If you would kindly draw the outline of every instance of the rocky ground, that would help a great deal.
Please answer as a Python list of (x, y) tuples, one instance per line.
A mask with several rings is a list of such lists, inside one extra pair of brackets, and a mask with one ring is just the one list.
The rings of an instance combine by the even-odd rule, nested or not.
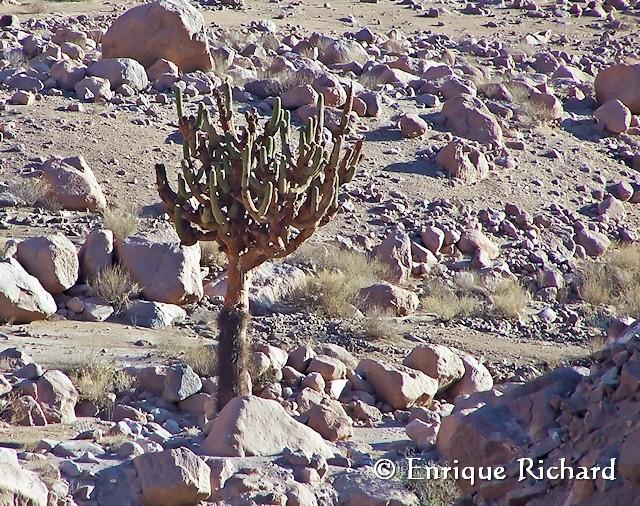
[[(639, 488), (636, 413), (640, 375), (635, 317), (640, 307), (640, 254), (637, 249), (640, 216), (640, 65), (637, 61), (639, 3), (620, 0), (585, 2), (338, 1), (329, 3), (161, 0), (141, 5), (129, 2), (2, 3), (0, 46), (0, 503), (35, 505), (110, 505), (277, 504), (288, 505), (635, 504)], [(336, 131), (350, 88), (354, 97), (349, 144), (364, 140), (363, 160), (353, 180), (341, 188), (339, 213), (296, 253), (256, 269), (250, 291), (253, 395), (234, 399), (220, 411), (216, 403), (216, 321), (226, 288), (225, 257), (211, 244), (181, 246), (156, 189), (154, 163), (165, 163), (173, 183), (183, 158), (174, 91), (182, 90), (188, 115), (202, 104), (216, 115), (213, 91), (230, 82), (236, 111), (270, 116), (278, 96), (296, 128), (315, 114), (319, 95), (324, 99), (326, 135)], [(616, 458), (615, 479), (517, 478), (519, 458), (531, 458), (545, 470), (563, 461), (574, 468), (602, 466)], [(408, 479), (409, 458), (436, 466), (505, 467), (505, 480)]]

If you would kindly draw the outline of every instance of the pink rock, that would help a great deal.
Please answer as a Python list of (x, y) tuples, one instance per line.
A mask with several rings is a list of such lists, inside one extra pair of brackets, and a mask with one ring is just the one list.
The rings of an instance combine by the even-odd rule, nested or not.
[(634, 114), (640, 114), (640, 64), (630, 64), (620, 63), (608, 67), (600, 71), (596, 77), (594, 85), (597, 99), (599, 104), (605, 104), (610, 101), (619, 100)]
[(419, 137), (423, 135), (427, 132), (428, 128), (428, 124), (421, 118), (417, 115), (413, 114), (407, 114), (402, 116), (399, 122), (399, 126), (402, 133), (405, 138), (414, 138)]
[(532, 103), (544, 109), (546, 118), (555, 120), (562, 118), (563, 110), (562, 102), (554, 95), (550, 93), (533, 93), (529, 99)]
[(419, 233), (423, 242), (428, 249), (435, 254), (439, 252), (444, 243), (445, 235), (444, 231), (437, 227), (433, 226), (428, 226)]
[(318, 99), (318, 93), (313, 88), (313, 87), (307, 84), (296, 86), (284, 92), (281, 97), (282, 101), (282, 106), (286, 109), (296, 109), (304, 105), (315, 104)]
[(47, 186), (47, 197), (59, 203), (64, 209), (98, 211), (106, 208), (106, 199), (92, 171), (82, 156), (64, 158), (52, 157), (42, 165), (43, 179)]
[(413, 419), (405, 428), (407, 435), (418, 447), (424, 448), (435, 443), (440, 426), (440, 422), (434, 423), (428, 423), (418, 419)]
[(381, 244), (374, 248), (372, 253), (379, 260), (390, 267), (393, 281), (397, 282), (401, 282), (405, 280), (410, 276), (412, 264), (411, 249), (411, 244), (409, 236), (403, 228), (395, 228)]
[(493, 379), (486, 367), (470, 355), (461, 352), (459, 355), (464, 365), (465, 371), (463, 377), (452, 385), (447, 392), (449, 399), (453, 401), (456, 397), (489, 390), (493, 387)]
[(494, 146), (502, 146), (502, 129), (495, 118), (480, 99), (467, 95), (460, 95), (446, 101), (441, 112), (446, 119), (446, 126), (455, 134), (485, 144), (490, 144)]
[(488, 177), (489, 165), (484, 154), (474, 147), (467, 143), (460, 140), (454, 140), (441, 149), (435, 159), (436, 163), (445, 169), (449, 177), (460, 180), (465, 183), (472, 183)]
[(586, 229), (581, 229), (576, 232), (574, 239), (576, 244), (584, 248), (585, 254), (592, 257), (596, 257), (604, 255), (608, 248), (611, 242), (607, 236), (599, 232)]
[(380, 282), (363, 288), (358, 292), (357, 301), (357, 306), (366, 311), (367, 309), (378, 308), (391, 313), (397, 316), (405, 316), (411, 314), (417, 309), (419, 302), (417, 295), (411, 291), (393, 285), (385, 282)]
[(403, 361), (404, 365), (421, 371), (438, 381), (439, 387), (439, 392), (445, 390), (448, 386), (462, 378), (465, 372), (465, 367), (461, 358), (449, 348), (441, 345), (429, 345), (417, 345)]
[(489, 258), (494, 259), (498, 257), (500, 252), (499, 248), (484, 234), (480, 230), (470, 229), (463, 232), (457, 244), (457, 248), (463, 253), (468, 254), (473, 254), (478, 250), (483, 250), (488, 254)]
[(594, 116), (600, 128), (615, 134), (619, 134), (628, 130), (631, 124), (631, 111), (619, 100), (612, 100), (602, 105), (595, 110)]

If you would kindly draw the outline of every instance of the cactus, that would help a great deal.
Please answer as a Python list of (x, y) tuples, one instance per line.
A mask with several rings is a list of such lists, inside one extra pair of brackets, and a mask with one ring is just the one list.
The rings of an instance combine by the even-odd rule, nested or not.
[[(338, 210), (338, 194), (340, 186), (351, 181), (362, 155), (362, 140), (345, 148), (352, 105), (352, 89), (344, 106), (342, 122), (329, 141), (324, 134), (324, 102), (321, 94), (317, 104), (317, 113), (296, 135), (292, 135), (291, 114), (281, 107), (280, 98), (275, 99), (272, 116), (260, 126), (256, 113), (246, 113), (242, 127), (235, 119), (230, 85), (226, 84), (214, 94), (218, 115), (217, 125), (212, 122), (212, 115), (201, 105), (196, 116), (185, 116), (181, 89), (177, 90), (176, 103), (179, 128), (183, 138), (181, 171), (178, 176), (177, 193), (168, 182), (165, 165), (155, 165), (158, 192), (173, 220), (177, 234), (184, 245), (192, 245), (200, 241), (217, 241), (221, 251), (227, 255), (227, 292), (219, 320), (220, 342), (218, 347), (219, 381), (218, 408), (223, 407), (233, 396), (251, 393), (246, 371), (246, 322), (248, 318), (248, 285), (250, 272), (265, 261), (286, 256), (293, 252), (321, 226), (327, 223)], [(291, 138), (300, 140), (297, 146), (291, 145)]]

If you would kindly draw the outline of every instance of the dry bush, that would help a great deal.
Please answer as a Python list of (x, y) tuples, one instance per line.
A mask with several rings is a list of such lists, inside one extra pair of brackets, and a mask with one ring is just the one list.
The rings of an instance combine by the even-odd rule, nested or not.
[(133, 281), (129, 272), (124, 267), (116, 264), (105, 268), (96, 275), (89, 283), (95, 296), (104, 300), (113, 306), (116, 313), (119, 313), (128, 308), (131, 303), (131, 299), (140, 292), (141, 288), (137, 283)]
[(128, 374), (122, 370), (118, 370), (113, 365), (103, 359), (93, 357), (86, 359), (81, 359), (69, 366), (67, 372), (72, 382), (78, 391), (80, 401), (86, 401), (91, 402), (102, 409), (107, 409), (111, 407), (113, 395), (129, 389), (133, 384), (133, 378)]
[(396, 338), (406, 333), (409, 328), (405, 322), (399, 319), (389, 311), (385, 311), (381, 309), (372, 309), (366, 312), (365, 318), (359, 322), (362, 329), (362, 336), (366, 339), (375, 341), (380, 340), (388, 340)]
[(361, 253), (342, 250), (334, 246), (324, 246), (316, 244), (305, 244), (296, 255), (296, 259), (311, 263), (315, 268), (315, 274), (308, 276), (303, 286), (292, 294), (293, 299), (303, 300), (312, 308), (322, 314), (333, 316), (353, 316), (353, 303), (359, 290), (364, 287), (373, 283), (389, 277), (389, 270), (384, 264)]
[(48, 184), (42, 179), (24, 178), (20, 178), (13, 181), (9, 182), (9, 192), (13, 195), (25, 205), (29, 207), (35, 207), (42, 203), (45, 200), (48, 193)]
[[(455, 504), (461, 496), (460, 491), (451, 473), (446, 478), (442, 477), (441, 471), (438, 478), (430, 479), (423, 477), (417, 476), (418, 479), (407, 480), (408, 487), (418, 496), (420, 506), (451, 506)], [(438, 467), (435, 463), (428, 463), (427, 466), (432, 467)]]
[(224, 80), (228, 78), (227, 74), (229, 67), (229, 60), (222, 55), (215, 53), (212, 54), (213, 66), (213, 71), (216, 76)]
[(610, 252), (602, 262), (587, 262), (582, 271), (582, 277), (581, 296), (584, 301), (596, 306), (607, 305), (614, 306), (620, 315), (636, 316), (640, 310), (640, 251), (636, 245), (624, 245)]
[(137, 232), (140, 226), (140, 208), (134, 204), (129, 204), (119, 207), (110, 207), (105, 210), (103, 214), (103, 224), (104, 228), (112, 231), (116, 239), (122, 240)]
[(514, 280), (505, 280), (497, 285), (493, 290), (492, 297), (494, 304), (491, 311), (494, 315), (503, 317), (509, 319), (519, 319), (527, 305), (530, 299), (529, 294), (519, 282)]
[(299, 72), (289, 69), (285, 69), (278, 72), (263, 72), (261, 77), (274, 79), (280, 82), (283, 91), (286, 91), (297, 86), (306, 85), (312, 85), (315, 79), (315, 78), (312, 72)]
[(434, 313), (440, 318), (446, 321), (451, 320), (456, 318), (467, 317), (479, 314), (483, 307), (481, 300), (474, 296), (461, 290), (455, 290), (446, 286), (440, 282), (430, 282), (426, 288), (426, 293), (421, 299), (421, 304), (425, 311)]
[(181, 362), (189, 366), (201, 377), (214, 377), (217, 373), (217, 356), (215, 346), (208, 344), (199, 343), (195, 344), (187, 343), (182, 340), (163, 340), (161, 344), (161, 353), (165, 358)]
[(531, 101), (530, 89), (524, 83), (516, 81), (511, 81), (504, 83), (513, 98), (513, 103), (516, 107), (516, 115), (519, 122), (523, 127), (533, 128), (548, 124), (554, 119), (552, 108), (542, 103)]
[(359, 76), (358, 81), (364, 88), (372, 90), (376, 90), (380, 86), (386, 84), (382, 74), (377, 72), (365, 72)]
[(205, 241), (200, 243), (201, 251), (201, 265), (221, 269), (225, 267), (227, 262), (226, 255), (219, 250), (218, 244), (214, 241)]

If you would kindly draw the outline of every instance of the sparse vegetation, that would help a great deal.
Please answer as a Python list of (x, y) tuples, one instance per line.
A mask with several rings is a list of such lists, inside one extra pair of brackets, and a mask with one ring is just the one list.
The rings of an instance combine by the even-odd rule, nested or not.
[(9, 192), (13, 195), (23, 204), (29, 207), (36, 207), (44, 201), (48, 192), (48, 185), (43, 179), (23, 178), (17, 178), (9, 184)]
[(493, 290), (492, 297), (494, 304), (492, 311), (493, 314), (509, 319), (517, 320), (522, 314), (530, 299), (529, 294), (521, 284), (514, 280), (505, 280), (497, 285)]
[(171, 339), (162, 341), (161, 348), (161, 353), (167, 359), (179, 361), (189, 366), (199, 375), (203, 377), (214, 377), (217, 373), (217, 358), (215, 346), (208, 344), (196, 343), (198, 344), (188, 344), (183, 341), (172, 340)]
[[(438, 476), (438, 478), (431, 478), (417, 476), (417, 479), (407, 480), (408, 485), (418, 497), (420, 506), (453, 506), (461, 496), (460, 491), (451, 473), (445, 477), (441, 471), (436, 475), (434, 470), (434, 476)], [(434, 468), (438, 467), (435, 463), (428, 463), (427, 466)]]
[(102, 409), (107, 409), (111, 407), (115, 394), (129, 389), (133, 383), (133, 378), (128, 374), (122, 370), (115, 369), (114, 365), (105, 360), (98, 357), (92, 357), (88, 358), (80, 359), (68, 366), (68, 374), (72, 382), (78, 391), (81, 401), (86, 401), (91, 402)]
[(535, 128), (548, 123), (553, 120), (553, 109), (548, 105), (540, 101), (533, 101), (531, 98), (531, 92), (529, 87), (522, 82), (516, 81), (509, 81), (504, 83), (513, 98), (513, 103), (516, 107), (516, 116), (521, 126), (531, 128)]
[(478, 314), (483, 307), (481, 300), (474, 296), (467, 293), (463, 293), (459, 290), (455, 290), (447, 286), (440, 282), (430, 282), (426, 288), (426, 293), (421, 300), (421, 304), (424, 310), (428, 312), (434, 313), (443, 320), (448, 321), (456, 318), (467, 317)]
[(315, 268), (315, 273), (307, 278), (306, 283), (292, 296), (296, 299), (302, 300), (312, 308), (322, 314), (333, 316), (352, 316), (354, 311), (353, 303), (359, 289), (382, 279), (386, 279), (389, 274), (388, 269), (381, 263), (361, 253), (342, 250), (333, 246), (316, 245), (302, 246), (297, 255), (298, 260), (310, 262)]
[(623, 245), (613, 250), (600, 262), (592, 261), (585, 264), (582, 271), (582, 284), (580, 292), (583, 300), (595, 306), (613, 306), (620, 315), (636, 316), (640, 310), (640, 251), (636, 245)]
[(89, 283), (95, 296), (104, 300), (113, 306), (117, 314), (126, 309), (131, 303), (131, 299), (140, 292), (141, 288), (137, 283), (133, 281), (129, 272), (121, 265), (116, 264), (107, 267), (98, 273)]
[(380, 340), (390, 340), (401, 336), (408, 331), (408, 327), (403, 321), (392, 314), (379, 309), (371, 309), (360, 322), (363, 338), (375, 341)]
[(104, 228), (112, 231), (116, 239), (122, 240), (137, 232), (140, 225), (140, 212), (139, 207), (131, 204), (117, 207), (110, 207), (105, 210), (103, 216), (103, 224)]

